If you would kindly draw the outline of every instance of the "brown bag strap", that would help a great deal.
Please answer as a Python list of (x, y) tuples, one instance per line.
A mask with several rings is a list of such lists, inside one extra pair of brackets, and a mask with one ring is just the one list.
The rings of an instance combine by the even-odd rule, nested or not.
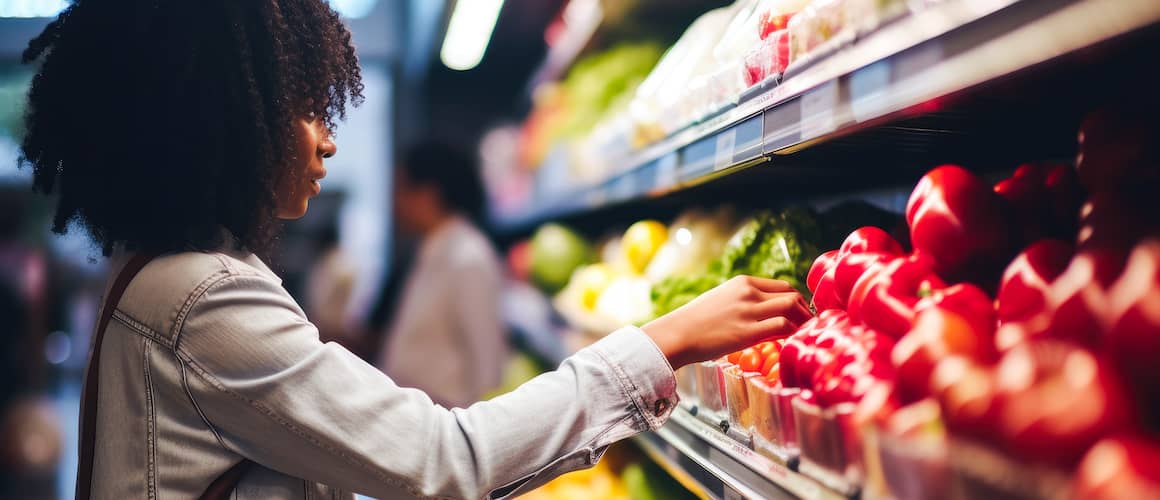
[[(132, 280), (155, 256), (151, 254), (137, 254), (131, 258), (121, 270), (106, 297), (92, 342), (92, 352), (84, 380), (84, 385), (80, 402), (81, 420), (78, 475), (75, 499), (80, 500), (87, 500), (91, 497), (93, 465), (95, 453), (96, 413), (99, 381), (100, 355), (106, 329), (123, 294)], [(227, 499), (253, 462), (244, 459), (212, 482), (200, 499), (205, 500)]]
[(229, 499), (231, 494), (254, 463), (247, 459), (243, 459), (214, 480), (208, 487), (200, 498), (200, 500), (224, 500)]

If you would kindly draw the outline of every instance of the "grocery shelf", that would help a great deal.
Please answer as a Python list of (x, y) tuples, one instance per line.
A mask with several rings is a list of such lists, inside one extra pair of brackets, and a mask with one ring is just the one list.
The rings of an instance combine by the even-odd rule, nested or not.
[(792, 470), (788, 467), (757, 453), (710, 424), (694, 416), (683, 408), (677, 408), (666, 425), (654, 432), (638, 435), (635, 439), (651, 458), (683, 484), (702, 496), (717, 499), (749, 498), (754, 499), (781, 499), (834, 500), (848, 498)]
[[(597, 184), (548, 193), (537, 193), (525, 207), (492, 217), (497, 230), (508, 233), (528, 230), (538, 223), (668, 194), (743, 171), (776, 168), (800, 152), (860, 132), (883, 128), (913, 117), (946, 111), (949, 103), (975, 89), (1089, 47), (1160, 23), (1160, 2), (1150, 0), (948, 0), (888, 24), (858, 39), (840, 40), (789, 67), (782, 84), (751, 89), (735, 104), (630, 156), (611, 160), (621, 172)], [(891, 132), (895, 138), (927, 133), (922, 128), (900, 127)]]

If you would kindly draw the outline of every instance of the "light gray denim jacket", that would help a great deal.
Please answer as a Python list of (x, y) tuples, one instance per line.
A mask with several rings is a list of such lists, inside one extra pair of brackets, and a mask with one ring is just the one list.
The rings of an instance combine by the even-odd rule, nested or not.
[[(379, 498), (497, 498), (522, 493), (564, 472), (592, 466), (612, 442), (662, 426), (677, 401), (673, 371), (655, 344), (637, 328), (624, 328), (569, 358), (556, 371), (540, 376), (511, 393), (458, 410), (438, 407), (421, 391), (398, 387), (388, 377), (338, 345), (320, 342), (316, 330), (276, 277), (255, 255), (242, 252), (190, 253), (161, 256), (146, 266), (127, 289), (107, 330), (102, 351), (92, 497), (97, 499), (196, 498), (217, 476), (245, 457), (261, 465), (249, 472), (235, 492), (236, 499), (277, 499), (350, 498), (352, 491)], [(127, 259), (119, 257), (112, 262), (114, 275)]]

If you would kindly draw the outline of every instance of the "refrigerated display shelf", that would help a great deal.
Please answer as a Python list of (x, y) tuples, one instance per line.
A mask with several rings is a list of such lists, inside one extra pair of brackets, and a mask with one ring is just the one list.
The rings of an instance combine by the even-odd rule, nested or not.
[(526, 230), (538, 223), (677, 191), (746, 169), (778, 166), (782, 157), (833, 139), (941, 109), (945, 98), (956, 97), (967, 91), (1105, 41), (1160, 24), (1160, 3), (1153, 0), (949, 0), (902, 18), (843, 46), (789, 66), (784, 82), (771, 88), (750, 89), (740, 102), (633, 155), (611, 162), (624, 167), (621, 172), (600, 183), (575, 189), (537, 193), (520, 209), (495, 215), (496, 228), (506, 233)]
[(847, 497), (756, 452), (712, 425), (694, 416), (682, 407), (674, 410), (666, 425), (654, 432), (638, 435), (635, 439), (650, 457), (687, 487), (704, 497), (719, 499), (747, 498), (754, 499), (779, 499), (838, 500)]

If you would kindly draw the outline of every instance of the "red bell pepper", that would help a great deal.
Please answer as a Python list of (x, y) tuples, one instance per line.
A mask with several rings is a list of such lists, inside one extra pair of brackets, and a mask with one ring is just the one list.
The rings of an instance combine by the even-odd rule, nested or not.
[(807, 275), (807, 279), (806, 284), (808, 289), (811, 293), (815, 293), (819, 282), (827, 271), (835, 265), (839, 254), (839, 250), (830, 250), (819, 255), (812, 264)]
[(1103, 335), (1111, 308), (1107, 290), (1120, 275), (1126, 259), (1121, 251), (1109, 247), (1079, 252), (1071, 261), (1068, 267), (1053, 283), (1047, 294), (1047, 307), (1049, 320), (1045, 326), (1040, 321), (1029, 321), (1029, 336), (1036, 337), (1044, 335), (1054, 338), (1073, 341), (1091, 347), (1098, 346)]
[(1086, 194), (1080, 183), (1075, 169), (1069, 165), (1055, 165), (1048, 171), (1044, 182), (1049, 196), (1050, 215), (1056, 224), (1055, 228), (1058, 232), (1057, 236), (1069, 240), (1075, 237), (1078, 226), (1079, 213)]
[(994, 191), (1006, 200), (1012, 209), (1014, 218), (1018, 225), (1020, 240), (1030, 242), (1046, 237), (1070, 240), (1075, 236), (1080, 206), (1083, 200), (1083, 193), (1073, 168), (1067, 165), (1026, 164), (1018, 167), (1012, 176), (995, 184)]
[(998, 392), (996, 372), (992, 367), (981, 364), (965, 356), (951, 355), (939, 360), (930, 376), (928, 387), (939, 403), (947, 428), (955, 435), (968, 437), (984, 442), (997, 442), (995, 428), (1002, 402), (1002, 397)]
[(1076, 239), (1080, 251), (1091, 249), (1105, 249), (1120, 250), (1126, 255), (1128, 250), (1139, 241), (1148, 237), (1160, 236), (1160, 219), (1154, 216), (1155, 211), (1155, 197), (1160, 188), (1152, 184), (1139, 183), (1117, 189), (1094, 193), (1084, 204), (1081, 210), (1080, 228)]
[(874, 252), (881, 252), (889, 254), (902, 254), (903, 248), (891, 235), (881, 228), (870, 226), (864, 226), (853, 231), (843, 242), (839, 249), (840, 257), (855, 253)]
[(836, 297), (843, 307), (848, 307), (852, 293), (857, 282), (864, 274), (875, 272), (883, 267), (888, 263), (898, 257), (898, 254), (893, 254), (874, 251), (861, 253), (851, 253), (839, 259), (835, 267), (834, 282)]
[(934, 272), (935, 261), (928, 255), (919, 253), (910, 256), (897, 258), (876, 273), (864, 275), (855, 286), (848, 309), (852, 321), (863, 324), (898, 339), (910, 330), (916, 314), (915, 308), (919, 301), (933, 290), (945, 287), (944, 283)]
[(1107, 360), (1072, 343), (1049, 340), (1037, 340), (1019, 346), (1006, 353), (996, 368), (997, 390), (1001, 398), (994, 433), (1008, 453), (1026, 460), (1049, 463), (1071, 470), (1087, 450), (1101, 438), (1110, 434), (1137, 429), (1139, 423), (1137, 409), (1116, 372)]
[(939, 289), (933, 289), (929, 295), (921, 300), (915, 307), (917, 314), (928, 308), (940, 308), (959, 314), (971, 324), (974, 331), (988, 339), (987, 343), (990, 345), (996, 328), (996, 315), (994, 301), (981, 288), (969, 283), (961, 283)]
[(971, 281), (990, 289), (997, 281), (1003, 265), (1009, 262), (1012, 238), (1005, 207), (1000, 197), (981, 179), (962, 167), (945, 164), (929, 172), (918, 182), (907, 204), (906, 217), (910, 230), (911, 241), (915, 251), (929, 254), (935, 261), (935, 271), (942, 277), (951, 281)]
[(844, 309), (844, 303), (840, 301), (836, 292), (835, 283), (835, 274), (836, 270), (835, 266), (831, 266), (820, 280), (812, 299), (815, 311), (823, 311), (833, 309)]
[(1045, 310), (1047, 293), (1051, 284), (1066, 268), (1074, 253), (1074, 247), (1064, 241), (1049, 239), (1044, 239), (1030, 245), (1011, 262), (1002, 277), (997, 298), (997, 315), (1000, 323), (1026, 321)]
[(940, 359), (959, 354), (981, 364), (992, 364), (996, 359), (993, 331), (980, 330), (981, 321), (948, 307), (931, 306), (921, 310), (911, 331), (899, 340), (892, 353), (892, 361), (899, 371), (899, 383), (906, 401), (918, 400), (931, 394), (931, 375)]
[(1157, 108), (1154, 103), (1143, 103), (1133, 95), (1122, 102), (1100, 108), (1087, 115), (1081, 124), (1078, 137), (1079, 151), (1077, 158), (1077, 172), (1083, 186), (1094, 194), (1106, 190), (1114, 190), (1147, 179), (1155, 182), (1160, 170), (1151, 167), (1160, 162), (1160, 146), (1155, 139), (1160, 133), (1160, 127), (1155, 119)]
[(1129, 258), (1125, 271), (1109, 292), (1110, 314), (1104, 319), (1108, 329), (1104, 339), (1104, 346), (1125, 380), (1132, 381), (1137, 397), (1152, 414), (1149, 421), (1160, 425), (1160, 240), (1149, 240), (1137, 246)]
[(1086, 500), (1107, 500), (1160, 498), (1160, 444), (1155, 437), (1142, 434), (1124, 434), (1106, 438), (1096, 443), (1087, 453), (1077, 469), (1074, 485), (1074, 498), (1082, 498)]

